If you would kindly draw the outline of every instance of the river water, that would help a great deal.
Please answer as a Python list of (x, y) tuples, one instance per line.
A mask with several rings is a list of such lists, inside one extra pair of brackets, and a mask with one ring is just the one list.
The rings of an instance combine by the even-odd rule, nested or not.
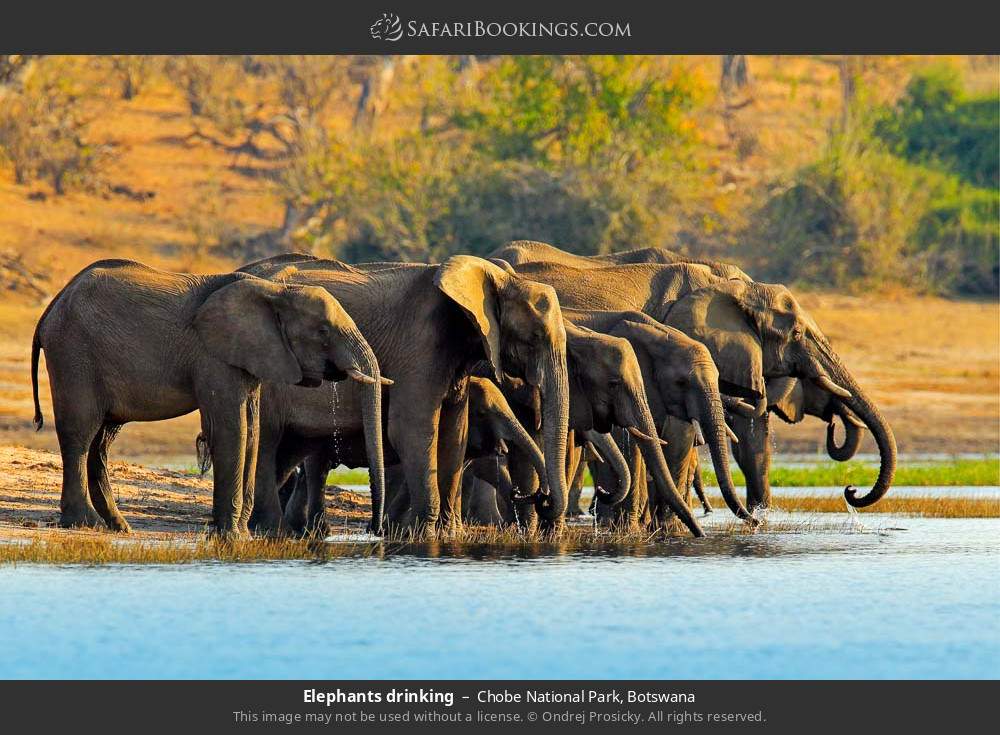
[[(706, 540), (678, 540), (623, 552), (575, 553), (474, 550), (455, 556), (445, 547), (423, 546), (376, 558), (236, 564), (77, 566), (18, 565), (0, 567), (0, 678), (976, 678), (1000, 676), (1000, 520), (893, 518), (871, 514), (863, 516), (786, 514), (772, 531), (743, 537), (711, 533)], [(707, 522), (708, 529), (729, 520), (716, 512)]]

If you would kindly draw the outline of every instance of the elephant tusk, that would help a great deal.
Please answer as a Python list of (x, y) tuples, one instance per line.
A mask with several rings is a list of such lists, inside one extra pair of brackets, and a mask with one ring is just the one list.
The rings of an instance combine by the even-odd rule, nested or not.
[(503, 438), (499, 438), (498, 441), (497, 446), (500, 454), (506, 455), (509, 450), (507, 445)]
[(857, 417), (850, 413), (846, 413), (841, 414), (841, 418), (846, 422), (848, 422), (861, 429), (866, 429), (867, 427), (864, 422)]
[(654, 441), (658, 442), (662, 445), (666, 446), (668, 442), (660, 438), (654, 438), (647, 435), (634, 426), (629, 426), (625, 429), (631, 434), (639, 439), (647, 441)]
[[(374, 385), (377, 381), (370, 376), (367, 375), (356, 368), (347, 368), (346, 373), (353, 379), (365, 384)], [(394, 381), (384, 377), (380, 376), (378, 381), (381, 385), (390, 386), (394, 384)]]
[(694, 446), (700, 446), (707, 444), (700, 426), (700, 422), (695, 418), (691, 419), (691, 423), (694, 429), (695, 433)]
[(588, 441), (584, 444), (592, 456), (594, 460), (600, 463), (604, 463), (604, 459), (593, 444), (592, 442)]
[(610, 496), (612, 493), (600, 486), (596, 486), (595, 489), (595, 493), (604, 496)]
[(826, 375), (820, 375), (812, 379), (815, 383), (829, 392), (841, 398), (849, 399), (853, 396), (849, 391), (835, 383), (835, 382)]
[(346, 371), (349, 376), (355, 380), (362, 383), (372, 385), (376, 383), (375, 379), (363, 373), (359, 370), (355, 368), (348, 368)]
[(738, 414), (747, 418), (755, 417), (756, 411), (752, 405), (736, 397), (723, 396), (722, 400), (725, 408), (730, 411)]
[(725, 428), (730, 439), (734, 444), (738, 444), (739, 440), (737, 436), (733, 430), (724, 422)]

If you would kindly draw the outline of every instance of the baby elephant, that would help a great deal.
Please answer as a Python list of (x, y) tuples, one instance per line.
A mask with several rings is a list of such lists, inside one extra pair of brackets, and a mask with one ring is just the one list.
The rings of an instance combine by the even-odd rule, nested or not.
[(244, 535), (252, 506), (259, 426), (258, 413), (261, 380), (316, 387), (324, 380), (340, 380), (350, 376), (370, 387), (366, 410), (366, 440), (378, 466), (373, 473), (373, 497), (382, 498), (381, 378), (376, 359), (351, 318), (324, 288), (285, 285), (240, 273), (201, 276), (163, 272), (129, 260), (103, 260), (90, 265), (74, 277), (52, 301), (37, 324), (33, 340), (31, 365), (36, 431), (42, 424), (37, 378), (39, 351), (45, 351), (63, 467), (60, 526), (95, 526), (100, 518), (112, 529), (126, 533), (130, 528), (115, 505), (107, 470), (107, 452), (117, 432), (126, 422), (170, 419), (199, 409), (214, 465), (213, 515), (216, 532), (226, 537)]

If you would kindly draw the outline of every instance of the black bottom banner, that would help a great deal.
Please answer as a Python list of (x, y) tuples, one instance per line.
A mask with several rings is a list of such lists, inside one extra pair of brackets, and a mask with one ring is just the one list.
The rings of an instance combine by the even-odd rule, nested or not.
[(904, 731), (929, 732), (959, 725), (987, 724), (999, 690), (997, 682), (739, 681), (331, 681), (317, 682), (281, 681), (21, 681), (3, 683), (1, 702), (8, 733), (97, 726), (102, 734), (122, 732), (206, 732), (313, 731), (326, 728), (344, 732), (407, 732), (412, 730), (506, 732), (547, 730), (554, 732), (658, 732), (676, 730), (688, 732), (753, 731), (783, 733)]

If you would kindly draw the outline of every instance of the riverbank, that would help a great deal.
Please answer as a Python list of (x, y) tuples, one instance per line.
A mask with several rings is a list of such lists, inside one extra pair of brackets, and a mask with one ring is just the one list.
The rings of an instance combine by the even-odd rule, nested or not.
[[(48, 452), (14, 447), (0, 447), (0, 563), (185, 563), (209, 560), (232, 562), (328, 558), (393, 554), (414, 547), (413, 538), (374, 539), (363, 532), (371, 510), (368, 494), (340, 487), (328, 487), (327, 508), (334, 544), (294, 539), (273, 541), (257, 540), (222, 545), (208, 538), (212, 492), (210, 479), (192, 473), (113, 461), (110, 470), (117, 503), (134, 531), (126, 537), (97, 529), (62, 529), (57, 526), (62, 467), (58, 455)], [(899, 489), (871, 508), (849, 512), (837, 487), (819, 494), (804, 488), (799, 492), (785, 488), (774, 496), (774, 510), (754, 533), (731, 518), (716, 488), (710, 487), (707, 494), (716, 511), (705, 520), (713, 537), (809, 532), (819, 525), (855, 525), (856, 518), (889, 516), (936, 518), (1000, 518), (1000, 492), (959, 494), (932, 487)], [(476, 555), (501, 550), (537, 553), (614, 551), (631, 553), (662, 542), (643, 531), (621, 533), (594, 528), (589, 517), (574, 521), (563, 538), (555, 541), (525, 536), (517, 531), (470, 526), (437, 542)], [(995, 458), (961, 470), (982, 478), (983, 468)], [(341, 479), (366, 480), (364, 473), (343, 474)]]

